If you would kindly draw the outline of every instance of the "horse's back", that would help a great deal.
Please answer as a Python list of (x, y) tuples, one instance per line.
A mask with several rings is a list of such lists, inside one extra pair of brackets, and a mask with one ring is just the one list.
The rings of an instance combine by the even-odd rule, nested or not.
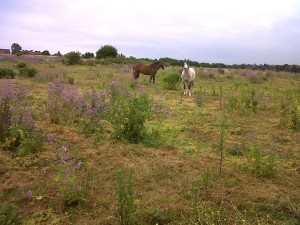
[(148, 66), (144, 64), (136, 64), (134, 65), (133, 66), (133, 70), (137, 72), (142, 73), (146, 75), (150, 75), (151, 73), (151, 68)]
[(194, 68), (190, 68), (191, 80), (194, 81), (196, 77), (196, 73)]
[(193, 68), (189, 68), (187, 72), (187, 74), (185, 70), (182, 71), (182, 73), (181, 77), (183, 81), (191, 82), (195, 80), (196, 74), (195, 69)]

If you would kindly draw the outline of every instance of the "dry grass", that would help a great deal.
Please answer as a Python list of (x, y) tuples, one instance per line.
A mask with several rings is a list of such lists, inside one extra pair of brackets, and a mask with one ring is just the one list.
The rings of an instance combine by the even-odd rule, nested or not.
[[(182, 96), (182, 90), (164, 91), (162, 79), (164, 72), (159, 71), (155, 84), (148, 84), (149, 77), (141, 75), (139, 84), (160, 107), (160, 111), (152, 120), (147, 122), (147, 126), (158, 129), (163, 139), (163, 146), (155, 148), (148, 148), (141, 144), (130, 144), (123, 141), (112, 140), (109, 136), (110, 129), (103, 133), (86, 135), (79, 133), (77, 129), (71, 125), (64, 126), (51, 124), (48, 115), (44, 113), (49, 82), (37, 82), (33, 79), (16, 78), (13, 82), (29, 84), (32, 106), (36, 112), (37, 118), (36, 124), (48, 135), (55, 135), (57, 139), (54, 145), (45, 144), (42, 152), (20, 158), (11, 157), (10, 152), (0, 151), (0, 210), (5, 202), (12, 203), (24, 224), (118, 224), (116, 213), (118, 204), (116, 193), (116, 175), (118, 170), (123, 169), (134, 168), (134, 176), (135, 210), (133, 215), (135, 224), (230, 224), (296, 224), (300, 219), (300, 132), (280, 128), (280, 102), (287, 92), (300, 96), (299, 77), (278, 75), (274, 72), (270, 73), (268, 80), (258, 84), (252, 84), (244, 78), (240, 80), (240, 71), (230, 70), (221, 75), (213, 70), (197, 68), (197, 79), (193, 97)], [(76, 207), (65, 207), (57, 194), (56, 172), (57, 160), (55, 154), (61, 145), (66, 145), (75, 156), (83, 162), (90, 165), (91, 170), (88, 178), (92, 184), (87, 203)], [(83, 66), (65, 67), (61, 64), (35, 63), (34, 66), (40, 71), (66, 71), (66, 76), (72, 76), (75, 80), (75, 84), (83, 91), (93, 88), (104, 90), (111, 81), (120, 80), (129, 88), (131, 84), (131, 71), (125, 66)], [(232, 90), (253, 89), (269, 94), (272, 98), (266, 107), (258, 106), (257, 112), (250, 112), (246, 117), (235, 114), (227, 115), (229, 123), (225, 133), (225, 158), (223, 162), (222, 175), (219, 174), (219, 159), (220, 130), (219, 121), (225, 116), (220, 107), (220, 85), (226, 97)], [(275, 155), (278, 165), (275, 177), (256, 177), (250, 170), (251, 164), (245, 155), (236, 156), (228, 154), (227, 149), (236, 144), (250, 144), (256, 142), (263, 149), (268, 149), (274, 142)], [(193, 205), (194, 200), (193, 185), (199, 179), (201, 199), (197, 206), (198, 212)], [(208, 189), (204, 191), (202, 179), (207, 169), (210, 174)], [(196, 97), (201, 91), (203, 95), (203, 103), (199, 108)], [(35, 197), (29, 202), (25, 196), (30, 189)], [(221, 78), (213, 79), (207, 78), (210, 72)], [(14, 62), (5, 62), (9, 67), (14, 68)], [(176, 68), (166, 68), (167, 72), (176, 70)], [(230, 72), (232, 79), (225, 78)]]

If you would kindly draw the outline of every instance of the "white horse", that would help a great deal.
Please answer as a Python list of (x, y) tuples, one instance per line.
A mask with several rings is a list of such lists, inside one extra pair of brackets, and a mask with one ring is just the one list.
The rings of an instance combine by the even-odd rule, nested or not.
[[(184, 66), (181, 77), (184, 87), (184, 94), (189, 94), (190, 97), (191, 95), (191, 87), (195, 86), (194, 85), (195, 78), (196, 76), (195, 69), (190, 67), (187, 62), (184, 62)], [(187, 89), (188, 87), (188, 91)]]

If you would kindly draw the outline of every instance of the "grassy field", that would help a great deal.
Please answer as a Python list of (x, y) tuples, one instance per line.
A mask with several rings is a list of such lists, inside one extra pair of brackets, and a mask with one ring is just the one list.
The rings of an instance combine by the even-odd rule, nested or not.
[[(165, 90), (163, 79), (171, 74), (175, 75), (179, 68), (169, 67), (158, 71), (155, 84), (148, 83), (149, 77), (141, 74), (138, 85), (132, 82), (131, 65), (118, 65), (66, 66), (58, 62), (40, 60), (26, 63), (39, 71), (35, 78), (26, 78), (18, 76), (10, 81), (18, 86), (27, 85), (29, 93), (27, 107), (32, 111), (35, 127), (41, 130), (46, 139), (37, 152), (21, 155), (4, 147), (0, 150), (0, 221), (4, 224), (189, 224), (300, 224), (300, 75), (281, 72), (236, 70), (226, 70), (222, 74), (216, 69), (196, 68), (196, 81), (192, 96), (184, 96), (181, 83), (173, 90)], [(77, 119), (54, 122), (49, 111), (49, 88), (54, 78), (62, 74), (63, 81), (83, 94), (93, 89), (99, 92), (107, 91), (117, 81), (127, 93), (137, 96), (144, 92), (150, 98), (152, 115), (148, 117), (145, 123), (145, 135), (135, 142), (122, 138), (114, 138), (115, 130), (114, 121), (104, 117), (92, 131), (84, 132)], [(13, 69), (18, 74), (17, 61), (1, 60), (0, 67)], [(131, 105), (123, 99), (125, 107)], [(4, 84), (6, 80), (1, 78), (0, 82)]]

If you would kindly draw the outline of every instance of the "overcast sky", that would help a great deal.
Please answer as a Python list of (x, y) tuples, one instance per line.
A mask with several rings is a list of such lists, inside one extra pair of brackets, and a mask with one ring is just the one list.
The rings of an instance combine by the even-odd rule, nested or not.
[(193, 0), (178, 1), (160, 0), (141, 1), (133, 0), (31, 0), (0, 0), (0, 48), (10, 48), (13, 43), (18, 43), (25, 50), (49, 50), (52, 55), (59, 51), (63, 54), (73, 51), (94, 53), (104, 45), (109, 44), (117, 48), (118, 52), (128, 56), (157, 59), (164, 57), (168, 57), (176, 59), (188, 59), (200, 62), (234, 64), (248, 63), (265, 64), (300, 64), (300, 0)]

